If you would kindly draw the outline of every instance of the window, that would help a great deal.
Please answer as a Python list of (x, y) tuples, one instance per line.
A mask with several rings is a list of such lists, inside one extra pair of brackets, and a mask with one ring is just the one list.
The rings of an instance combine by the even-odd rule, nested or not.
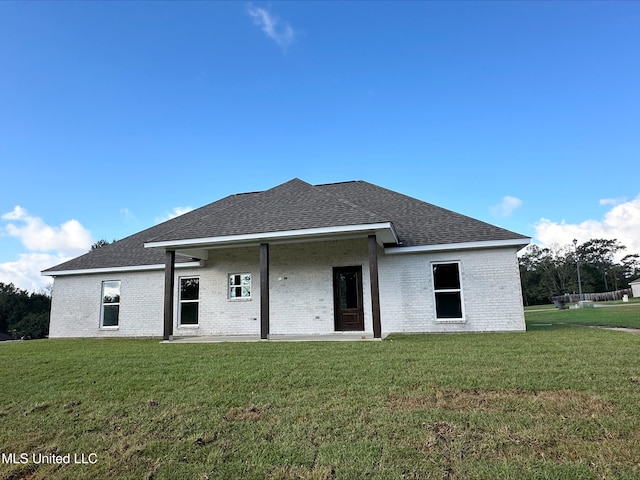
[(179, 311), (179, 324), (182, 326), (198, 326), (199, 308), (199, 277), (189, 277), (187, 278), (180, 278)]
[(118, 327), (119, 323), (120, 292), (121, 282), (119, 281), (104, 281), (102, 284), (102, 302), (101, 323), (101, 327)]
[(229, 299), (251, 298), (251, 273), (244, 273), (242, 274), (229, 274)]
[(436, 312), (436, 319), (443, 321), (464, 321), (462, 301), (462, 294), (460, 278), (460, 266), (458, 262), (454, 263), (438, 263), (432, 264), (432, 268), (435, 300)]

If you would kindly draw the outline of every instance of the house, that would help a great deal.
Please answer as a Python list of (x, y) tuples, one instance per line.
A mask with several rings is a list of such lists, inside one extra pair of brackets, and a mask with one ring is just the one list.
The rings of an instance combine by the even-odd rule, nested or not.
[(632, 297), (636, 298), (640, 297), (640, 278), (637, 279), (629, 283), (629, 285), (631, 289)]
[(525, 327), (517, 254), (530, 238), (363, 181), (314, 185), (295, 179), (265, 191), (232, 195), (51, 268), (42, 273), (54, 277), (50, 337), (160, 337), (252, 335), (265, 339), (280, 335), (317, 335), (349, 332), (377, 338), (391, 332), (450, 332), (523, 331)]

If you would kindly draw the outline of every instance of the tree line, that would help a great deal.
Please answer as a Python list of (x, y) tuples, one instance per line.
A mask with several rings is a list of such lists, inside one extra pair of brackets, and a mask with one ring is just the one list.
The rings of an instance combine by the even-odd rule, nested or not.
[[(7, 284), (0, 282), (0, 340), (19, 339), (28, 339), (47, 338), (49, 331), (51, 297), (50, 293), (32, 293), (15, 287), (13, 283)], [(91, 246), (91, 250), (95, 250), (112, 243), (102, 238)]]
[(0, 339), (20, 339), (43, 338), (48, 337), (51, 300), (50, 295), (43, 293), (30, 293), (15, 287), (12, 283), (6, 284), (0, 282)]
[(640, 276), (640, 254), (629, 254), (616, 261), (617, 254), (627, 249), (616, 239), (592, 239), (582, 244), (572, 244), (550, 248), (542, 248), (534, 244), (529, 245), (524, 253), (519, 258), (519, 263), (524, 305), (550, 304), (553, 296), (579, 292), (578, 277), (578, 263), (580, 268), (580, 275), (583, 293), (593, 293), (613, 291), (628, 288), (629, 283)]

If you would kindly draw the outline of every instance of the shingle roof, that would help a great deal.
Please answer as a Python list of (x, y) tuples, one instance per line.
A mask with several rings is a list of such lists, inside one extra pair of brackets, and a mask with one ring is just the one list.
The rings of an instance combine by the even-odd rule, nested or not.
[(420, 246), (498, 240), (528, 240), (528, 237), (510, 231), (405, 195), (397, 192), (362, 181), (356, 181), (318, 186), (328, 193), (355, 203), (367, 205), (369, 209), (392, 221), (402, 246)]
[[(232, 195), (61, 264), (44, 271), (49, 274), (62, 271), (163, 264), (165, 254), (159, 249), (143, 247), (145, 242), (154, 242), (285, 231), (338, 226), (345, 226), (391, 222), (396, 230), (401, 246), (405, 247), (500, 240), (521, 240), (526, 244), (527, 237), (378, 186), (362, 181), (347, 182), (313, 186), (297, 178), (263, 192)], [(176, 262), (185, 262), (191, 258), (176, 256)]]
[(337, 226), (369, 224), (390, 220), (377, 213), (373, 213), (362, 206), (351, 203), (347, 200), (331, 194), (298, 179), (294, 179), (271, 189), (243, 197), (230, 208), (219, 209), (206, 215), (201, 216), (189, 225), (183, 225), (150, 239), (155, 242), (270, 232), (275, 232)]

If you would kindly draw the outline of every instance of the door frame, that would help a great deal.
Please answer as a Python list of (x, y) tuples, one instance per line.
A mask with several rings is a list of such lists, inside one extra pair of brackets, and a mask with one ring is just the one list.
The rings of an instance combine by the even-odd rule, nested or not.
[[(363, 288), (362, 275), (362, 265), (354, 265), (352, 266), (333, 267), (333, 286), (334, 308), (334, 331), (364, 331), (365, 327), (364, 316)], [(340, 296), (338, 276), (342, 272), (352, 272), (356, 273), (357, 283), (357, 308), (345, 309), (340, 309)], [(345, 326), (343, 314), (357, 317), (356, 328), (350, 328), (354, 322), (349, 323)]]

